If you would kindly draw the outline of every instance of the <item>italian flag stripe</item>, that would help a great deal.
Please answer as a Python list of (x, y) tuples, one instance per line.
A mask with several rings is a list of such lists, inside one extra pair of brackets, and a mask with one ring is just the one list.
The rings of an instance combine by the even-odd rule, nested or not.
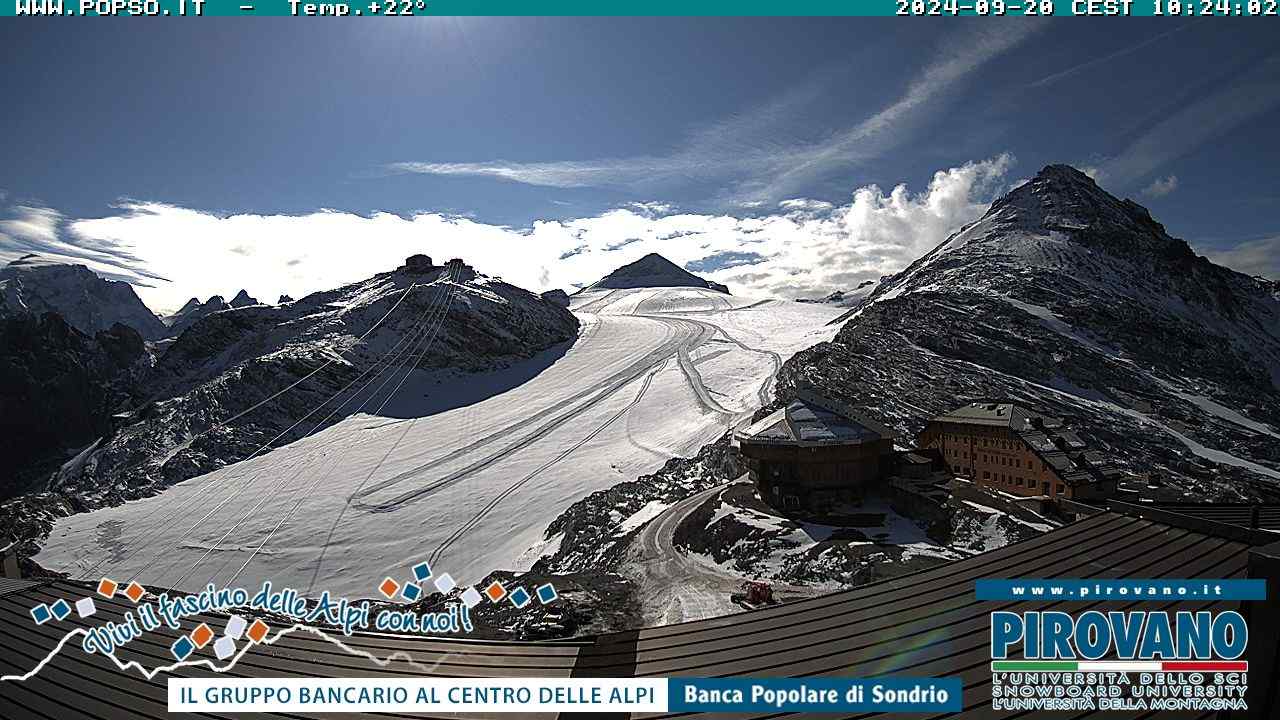
[(994, 672), (1039, 672), (1054, 671), (1077, 672), (1174, 672), (1178, 671), (1195, 672), (1248, 672), (1248, 661), (1112, 661), (1010, 660), (1008, 661), (993, 661), (990, 668)]

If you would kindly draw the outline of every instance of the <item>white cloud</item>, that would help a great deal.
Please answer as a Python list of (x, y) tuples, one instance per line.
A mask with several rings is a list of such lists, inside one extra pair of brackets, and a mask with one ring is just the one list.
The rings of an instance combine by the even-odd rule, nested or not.
[(57, 241), (57, 230), (62, 218), (61, 214), (49, 208), (26, 205), (13, 207), (14, 217), (0, 221), (0, 231), (11, 238), (33, 244), (48, 243)]
[(61, 213), (50, 208), (30, 205), (19, 205), (7, 209), (8, 217), (0, 221), (0, 263), (5, 263), (28, 254), (37, 254), (49, 260), (84, 265), (106, 278), (126, 281), (141, 287), (148, 286), (154, 281), (163, 279), (141, 268), (137, 258), (112, 243), (80, 242), (68, 242), (62, 239), (61, 229), (65, 220)]
[(390, 172), (453, 176), (480, 176), (549, 187), (619, 186), (652, 187), (675, 181), (726, 179), (729, 189), (719, 201), (733, 206), (752, 207), (802, 191), (810, 182), (835, 170), (877, 157), (902, 142), (916, 122), (936, 111), (935, 105), (981, 66), (1023, 42), (1045, 25), (1032, 21), (971, 25), (977, 30), (950, 36), (928, 64), (915, 74), (900, 97), (859, 122), (816, 143), (779, 142), (806, 105), (822, 94), (823, 88), (811, 83), (748, 113), (721, 122), (697, 132), (670, 154), (556, 162), (399, 162), (387, 167)]
[(735, 294), (791, 297), (821, 294), (901, 269), (960, 225), (981, 215), (992, 193), (1004, 186), (1012, 158), (1003, 156), (937, 172), (927, 188), (914, 193), (902, 184), (887, 192), (872, 184), (855, 190), (848, 204), (819, 211), (798, 209), (802, 201), (778, 214), (752, 217), (684, 213), (658, 214), (648, 208), (623, 208), (580, 219), (538, 222), (520, 230), (432, 212), (405, 217), (380, 212), (367, 217), (333, 210), (299, 215), (220, 215), (161, 203), (127, 203), (114, 216), (70, 221), (64, 225), (70, 246), (108, 247), (144, 262), (147, 269), (173, 281), (138, 291), (155, 310), (172, 310), (191, 296), (228, 295), (243, 287), (256, 297), (268, 299), (285, 292), (293, 297), (359, 280), (400, 265), (408, 254), (422, 251), (438, 259), (461, 256), (482, 272), (533, 290), (584, 285), (649, 252), (658, 252), (680, 265), (701, 261), (711, 266), (732, 265), (701, 274), (729, 285)]
[(1157, 178), (1141, 192), (1148, 197), (1157, 198), (1166, 196), (1177, 190), (1179, 183), (1177, 175), (1170, 175), (1164, 178)]
[(1240, 243), (1233, 248), (1205, 252), (1206, 256), (1214, 262), (1246, 274), (1266, 277), (1270, 279), (1280, 281), (1280, 234)]

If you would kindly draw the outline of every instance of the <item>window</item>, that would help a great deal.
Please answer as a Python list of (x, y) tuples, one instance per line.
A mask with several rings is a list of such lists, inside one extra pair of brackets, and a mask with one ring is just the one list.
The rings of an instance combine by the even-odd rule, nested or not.
[(1018, 486), (1023, 486), (1023, 478), (1019, 477), (1018, 476), (1015, 480), (1015, 485)]
[(990, 477), (990, 472), (984, 470), (983, 473), (983, 479), (989, 479)]
[(1058, 483), (1056, 487), (1057, 494), (1063, 494), (1065, 489), (1063, 484), (1062, 483)]

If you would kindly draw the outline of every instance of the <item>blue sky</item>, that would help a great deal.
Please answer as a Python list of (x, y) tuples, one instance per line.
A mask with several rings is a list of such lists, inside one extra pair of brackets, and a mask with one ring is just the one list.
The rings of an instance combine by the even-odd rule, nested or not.
[[(664, 240), (668, 254), (760, 292), (802, 295), (894, 270), (1006, 188), (1054, 161), (1089, 169), (1113, 193), (1134, 198), (1197, 249), (1247, 272), (1280, 274), (1280, 142), (1280, 61), (1273, 24), (1257, 19), (1050, 20), (752, 19), (581, 19), (429, 18), (391, 22), (219, 21), (194, 23), (5, 23), (0, 155), (0, 253), (42, 248), (88, 259), (135, 281), (153, 308), (245, 284), (261, 295), (321, 289), (414, 246), (488, 260), (487, 270), (529, 285), (573, 286)], [(753, 269), (742, 257), (782, 257), (778, 244), (795, 243), (800, 232), (869, 251), (843, 254), (850, 265), (806, 275), (804, 251)], [(862, 198), (879, 220), (851, 228), (849, 211)], [(209, 278), (213, 256), (231, 258), (218, 267), (236, 278)], [(846, 215), (839, 227), (812, 224), (823, 213)], [(654, 239), (609, 253), (603, 250), (635, 236)], [(775, 243), (757, 243), (760, 232), (780, 234)], [(371, 254), (367, 267), (343, 254)], [(578, 249), (573, 263), (553, 260)]]

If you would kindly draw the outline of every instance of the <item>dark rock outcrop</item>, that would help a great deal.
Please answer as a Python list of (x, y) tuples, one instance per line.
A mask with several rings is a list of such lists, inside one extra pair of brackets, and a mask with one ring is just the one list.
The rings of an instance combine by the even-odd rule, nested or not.
[(49, 312), (39, 315), (27, 313), (0, 317), (0, 500), (14, 494), (67, 459), (71, 453), (110, 431), (114, 415), (138, 394), (137, 375), (144, 368), (147, 350), (139, 332), (119, 323), (90, 337), (72, 326), (57, 313)]
[(567, 308), (570, 304), (570, 300), (568, 295), (564, 290), (558, 289), (554, 289), (541, 293), (542, 300)]
[[(404, 338), (418, 339), (430, 327), (432, 341), (414, 353), (397, 354), (395, 366), (464, 372), (498, 369), (576, 337), (578, 320), (566, 309), (544, 301), (535, 294), (491, 278), (475, 276), (464, 282), (447, 273), (430, 280), (391, 272), (330, 291), (318, 292), (283, 306), (254, 305), (217, 311), (197, 318), (162, 352), (141, 383), (148, 396), (123, 412), (107, 401), (94, 402), (117, 414), (105, 425), (100, 412), (85, 420), (74, 437), (82, 444), (98, 440), (56, 471), (50, 492), (22, 497), (0, 507), (0, 522), (24, 528), (18, 533), (30, 554), (58, 514), (88, 510), (159, 492), (167, 486), (241, 460), (265, 445), (280, 446), (337, 421), (368, 403), (338, 393), (363, 372), (375, 367)], [(70, 385), (58, 388), (56, 411), (84, 388), (74, 382), (82, 349), (75, 351), (71, 368), (50, 365), (48, 375)], [(104, 358), (126, 360), (142, 345), (115, 331), (97, 340)], [(86, 341), (55, 328), (43, 331), (74, 348)], [(14, 334), (36, 344), (51, 344), (25, 325)], [(35, 349), (6, 342), (20, 358), (30, 358)], [(337, 396), (325, 412), (312, 414), (319, 402)], [(69, 353), (55, 344), (50, 357), (59, 361)], [(71, 445), (71, 434), (59, 439)]]
[(38, 315), (55, 311), (70, 325), (90, 336), (119, 323), (131, 327), (145, 339), (152, 340), (165, 337), (167, 332), (164, 323), (145, 306), (128, 283), (104, 279), (85, 266), (47, 261), (37, 255), (27, 255), (0, 269), (0, 316), (26, 313)]
[(703, 288), (729, 294), (728, 288), (724, 285), (703, 279), (689, 272), (656, 253), (650, 253), (640, 259), (619, 268), (600, 280), (586, 287), (582, 291), (655, 287), (692, 287)]
[(1009, 398), (1065, 418), (1126, 467), (1145, 494), (1164, 499), (1238, 500), (1280, 497), (1280, 302), (1255, 280), (1197, 257), (1184, 241), (1170, 237), (1141, 205), (1112, 197), (1082, 173), (1065, 166), (1051, 166), (992, 205), (987, 213), (889, 280), (838, 321), (845, 323), (833, 341), (800, 352), (785, 364), (777, 382), (780, 396), (807, 385), (857, 404), (909, 436), (920, 430), (927, 417), (981, 396)]

